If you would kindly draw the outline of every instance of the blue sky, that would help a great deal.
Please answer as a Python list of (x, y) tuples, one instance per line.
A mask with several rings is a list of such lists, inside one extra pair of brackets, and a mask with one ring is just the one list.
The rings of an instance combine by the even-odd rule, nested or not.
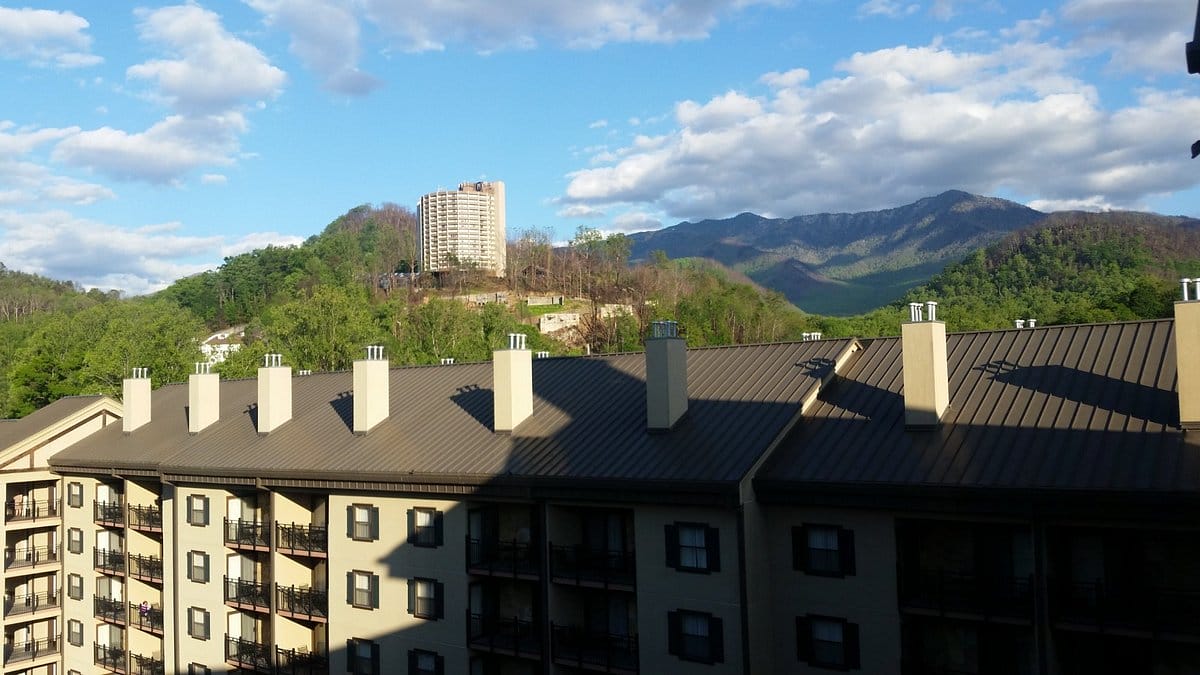
[(1139, 209), (1200, 217), (1199, 164), (1188, 159), (1188, 147), (1200, 134), (1200, 79), (1187, 77), (1182, 45), (1190, 39), (1197, 6), (1190, 0), (1068, 0), (1054, 4), (989, 0), (517, 0), (501, 3), (472, 0), (257, 0), (152, 4), (80, 0), (0, 6), (0, 261), (8, 267), (136, 294), (219, 264), (223, 257), (273, 243), (299, 243), (357, 204), (393, 202), (414, 208), (419, 195), (466, 180), (497, 179), (507, 183), (509, 237), (526, 228), (550, 229), (556, 241), (568, 240), (579, 226), (629, 232), (750, 211), (769, 216), (889, 208), (955, 188), (1013, 199), (1040, 209)]

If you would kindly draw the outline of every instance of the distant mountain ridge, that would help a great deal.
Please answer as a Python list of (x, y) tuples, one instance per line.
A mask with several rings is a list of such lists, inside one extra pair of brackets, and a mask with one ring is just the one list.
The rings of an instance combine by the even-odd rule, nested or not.
[(695, 257), (712, 259), (742, 273), (760, 285), (783, 293), (792, 303), (809, 312), (840, 315), (860, 313), (892, 301), (970, 253), (1043, 219), (1047, 214), (1007, 200), (952, 190), (898, 208), (856, 213), (826, 213), (772, 219), (745, 212), (729, 219), (685, 222), (661, 230), (631, 234), (633, 260), (647, 259), (653, 251), (662, 250), (671, 258)]

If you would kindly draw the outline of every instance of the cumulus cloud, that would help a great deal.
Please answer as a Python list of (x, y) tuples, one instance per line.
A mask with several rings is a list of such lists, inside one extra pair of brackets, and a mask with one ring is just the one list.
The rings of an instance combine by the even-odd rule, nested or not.
[(613, 218), (611, 222), (611, 230), (619, 232), (636, 232), (661, 229), (663, 225), (660, 220), (647, 213), (639, 211), (630, 211), (621, 214)]
[(605, 211), (583, 204), (572, 204), (559, 210), (556, 215), (563, 218), (597, 218), (604, 217)]
[(220, 174), (215, 174), (207, 173), (209, 174), (204, 174), (200, 177), (201, 183), (208, 185), (221, 185), (226, 184), (228, 180), (227, 176)]
[(291, 34), (290, 49), (306, 67), (320, 74), (325, 89), (347, 95), (365, 95), (382, 84), (378, 79), (359, 69), (358, 62), (361, 56), (359, 19), (342, 3), (322, 0), (244, 0), (252, 7), (264, 15), (264, 21), (270, 26), (277, 26)]
[(588, 126), (589, 129), (597, 129), (604, 128), (608, 126), (607, 120), (601, 119), (591, 122)]
[(1192, 26), (1196, 10), (1195, 4), (1189, 0), (1158, 0), (1152, 3), (1141, 0), (1071, 0), (1062, 7), (1062, 17), (1082, 31), (1079, 43), (1084, 48), (1109, 55), (1111, 68), (1121, 71), (1169, 72), (1182, 70), (1183, 66), (1183, 45), (1193, 37), (1184, 30)]
[(913, 14), (920, 10), (920, 6), (915, 3), (907, 3), (900, 0), (869, 0), (859, 5), (858, 10), (859, 17), (874, 16), (882, 16), (892, 18), (896, 18)]
[(759, 80), (770, 88), (765, 96), (730, 91), (703, 102), (685, 101), (675, 105), (675, 130), (662, 135), (639, 137), (624, 147), (608, 150), (603, 160), (572, 173), (563, 203), (603, 208), (624, 205), (681, 219), (716, 217), (751, 210), (768, 216), (889, 207), (956, 187), (982, 193), (1009, 192), (1041, 201), (1124, 208), (1144, 203), (1147, 197), (1186, 188), (1196, 183), (1181, 140), (1193, 138), (1192, 122), (1200, 117), (1200, 98), (1149, 88), (1136, 92), (1136, 101), (1119, 109), (1106, 109), (1094, 87), (1072, 76), (1073, 64), (1085, 54), (1073, 46), (1031, 42), (1014, 33), (983, 51), (957, 51), (939, 42), (925, 47), (899, 47), (854, 55), (838, 63), (838, 75), (811, 83), (806, 76), (769, 73)]
[(25, 8), (19, 9), (0, 7), (0, 58), (23, 60), (39, 66), (51, 65), (63, 68), (77, 68), (95, 65), (102, 62), (101, 58), (90, 53), (91, 38), (85, 33), (90, 23), (72, 12)]
[(42, 205), (54, 203), (83, 206), (115, 198), (114, 191), (104, 186), (54, 174), (46, 167), (31, 162), (0, 159), (0, 185), (7, 187), (0, 195), (0, 204), (9, 206)]

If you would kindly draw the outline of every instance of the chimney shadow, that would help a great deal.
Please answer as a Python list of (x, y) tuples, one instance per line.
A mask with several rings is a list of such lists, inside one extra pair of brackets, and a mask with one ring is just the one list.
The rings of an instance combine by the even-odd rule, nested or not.
[(458, 388), (457, 393), (451, 396), (451, 400), (480, 424), (489, 430), (493, 429), (494, 411), (494, 403), (493, 390), (481, 388), (476, 384)]
[(1178, 426), (1177, 398), (1174, 392), (1141, 384), (1060, 365), (1020, 366), (1004, 360), (995, 360), (977, 367), (976, 370), (990, 374), (995, 381), (1058, 397), (1109, 412), (1168, 426)]
[(259, 407), (257, 403), (251, 403), (246, 407), (245, 413), (248, 417), (254, 429), (258, 430), (258, 425)]
[(331, 407), (346, 426), (349, 431), (353, 432), (354, 428), (353, 423), (354, 399), (353, 392), (349, 391), (344, 391), (338, 393), (336, 398), (329, 402)]

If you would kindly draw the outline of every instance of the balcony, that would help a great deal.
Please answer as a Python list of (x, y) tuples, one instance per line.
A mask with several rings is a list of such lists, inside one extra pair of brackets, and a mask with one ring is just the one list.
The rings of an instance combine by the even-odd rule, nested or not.
[(34, 522), (39, 520), (56, 519), (60, 517), (60, 508), (58, 500), (28, 500), (11, 500), (5, 502), (5, 522), (11, 524), (26, 522)]
[(126, 621), (126, 606), (123, 601), (111, 598), (98, 596), (94, 598), (94, 617), (104, 621), (121, 625), (125, 625)]
[(140, 554), (130, 554), (128, 558), (128, 575), (143, 581), (154, 583), (163, 583), (163, 566), (161, 557), (152, 555)]
[(32, 568), (42, 565), (55, 564), (59, 561), (58, 546), (45, 546), (43, 547), (17, 548), (8, 548), (4, 549), (5, 557), (5, 570), (13, 570), (24, 568)]
[(254, 641), (231, 637), (226, 634), (225, 641), (225, 658), (227, 663), (236, 667), (257, 672), (272, 673), (272, 663), (273, 649), (268, 645)]
[(110, 527), (124, 527), (124, 505), (120, 502), (94, 501), (94, 522), (99, 525)]
[(1200, 591), (1189, 589), (1171, 589), (1152, 586), (1144, 582), (1121, 585), (1096, 581), (1052, 584), (1052, 615), (1056, 621), (1069, 627), (1101, 630), (1117, 628), (1149, 631), (1153, 633), (1181, 633), (1200, 636)]
[(226, 545), (232, 548), (247, 550), (266, 551), (270, 550), (270, 534), (271, 526), (269, 522), (250, 521), (238, 519), (234, 520), (224, 518), (224, 540)]
[(110, 672), (121, 673), (127, 673), (125, 659), (125, 650), (119, 646), (94, 643), (94, 663), (104, 668)]
[(638, 635), (627, 635), (586, 632), (574, 626), (560, 626), (552, 625), (553, 662), (557, 664), (595, 672), (632, 674), (639, 672)]
[(135, 654), (130, 654), (130, 667), (129, 671), (130, 675), (165, 675), (165, 667), (164, 663), (161, 659)]
[(148, 533), (162, 533), (162, 516), (161, 509), (157, 506), (135, 505), (131, 504), (128, 508), (127, 518), (129, 527), (135, 530)]
[(636, 579), (634, 553), (629, 551), (611, 551), (590, 548), (584, 545), (558, 546), (551, 545), (551, 572), (552, 580), (558, 583), (571, 584), (578, 586), (632, 591), (635, 587)]
[(123, 575), (126, 569), (124, 553), (120, 551), (115, 551), (104, 549), (95, 549), (94, 554), (94, 568), (98, 571), (108, 574), (115, 575)]
[(224, 580), (224, 596), (225, 602), (238, 608), (270, 612), (270, 586), (266, 583), (240, 579), (232, 579), (226, 576)]
[(534, 659), (542, 659), (542, 647), (540, 631), (535, 623), (514, 617), (504, 618), (468, 612), (468, 643), (471, 648), (495, 653)]
[(329, 672), (329, 665), (327, 656), (323, 654), (312, 652), (302, 649), (283, 649), (277, 647), (275, 651), (276, 657), (276, 673), (283, 675), (324, 675)]
[(148, 605), (143, 609), (142, 605), (129, 602), (128, 609), (129, 624), (142, 630), (154, 634), (159, 635), (163, 635), (163, 610), (159, 607)]
[(1033, 619), (1033, 580), (1031, 576), (1021, 577), (1008, 576), (982, 577), (972, 574), (946, 570), (922, 570), (917, 573), (902, 577), (900, 603), (902, 608), (933, 611), (941, 615), (948, 613), (972, 614), (987, 617), (995, 616)]
[(535, 580), (539, 578), (538, 562), (533, 545), (528, 542), (472, 539), (468, 536), (466, 540), (467, 562), (467, 570), (470, 574)]
[(61, 607), (61, 599), (58, 592), (46, 592), (48, 593), (29, 594), (17, 596), (7, 594), (4, 598), (4, 617), (7, 619), (48, 609), (56, 609)]
[(4, 665), (7, 667), (21, 662), (30, 661), (46, 656), (56, 655), (60, 653), (61, 648), (59, 636), (17, 643), (6, 642), (4, 650)]
[(323, 558), (327, 556), (327, 549), (328, 533), (326, 527), (314, 525), (298, 525), (293, 523), (289, 525), (276, 524), (276, 545), (279, 552), (290, 555), (316, 557)]
[(280, 615), (296, 619), (320, 622), (326, 622), (328, 602), (327, 591), (295, 586), (285, 587), (277, 585), (277, 610)]

